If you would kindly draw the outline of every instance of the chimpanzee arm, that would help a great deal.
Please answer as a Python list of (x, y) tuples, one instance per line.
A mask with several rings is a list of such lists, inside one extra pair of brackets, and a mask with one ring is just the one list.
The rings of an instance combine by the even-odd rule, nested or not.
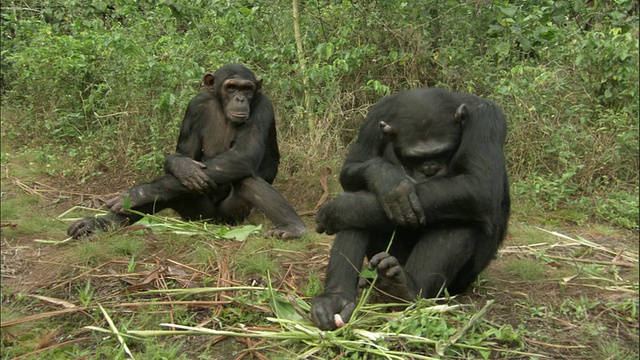
[(200, 160), (202, 156), (203, 140), (203, 132), (204, 126), (209, 117), (216, 114), (215, 104), (211, 99), (212, 95), (205, 92), (201, 92), (193, 99), (188, 104), (182, 124), (175, 152), (166, 157), (164, 167), (165, 173), (170, 174), (177, 178), (181, 184), (190, 190), (200, 192), (205, 192), (209, 189), (217, 188), (215, 182), (201, 170), (206, 167)]
[(505, 117), (498, 106), (491, 101), (480, 99), (470, 111), (464, 125), (463, 132), (459, 148), (451, 161), (448, 171), (452, 176), (431, 178), (416, 186), (419, 198), (427, 217), (427, 222), (436, 221), (457, 220), (496, 223), (496, 217), (502, 219), (504, 211), (509, 209), (509, 191), (504, 150), (507, 129)]
[(356, 307), (356, 296), (358, 279), (365, 255), (370, 242), (370, 233), (356, 230), (346, 230), (336, 236), (330, 254), (326, 277), (325, 292), (313, 298), (310, 313), (315, 324), (322, 330), (332, 330), (342, 326), (349, 321)]
[(387, 145), (386, 140), (382, 138), (379, 130), (378, 119), (373, 109), (371, 113), (365, 120), (365, 124), (360, 129), (356, 142), (350, 147), (340, 174), (340, 181), (342, 186), (345, 191), (359, 191), (364, 190), (376, 193), (383, 187), (383, 183), (393, 183), (394, 186), (405, 178), (404, 171), (399, 165), (393, 164), (383, 157), (385, 148)]
[(275, 120), (272, 104), (263, 94), (259, 94), (252, 106), (250, 119), (236, 128), (236, 136), (229, 150), (211, 159), (207, 159), (203, 162), (208, 166), (203, 171), (217, 184), (223, 184), (233, 182), (252, 176), (257, 176), (259, 167), (263, 161), (266, 150), (266, 144), (268, 140), (270, 127)]
[(370, 112), (359, 133), (357, 141), (350, 148), (340, 174), (340, 181), (344, 191), (369, 191), (373, 193), (389, 219), (399, 226), (407, 226), (414, 227), (424, 224), (425, 217), (415, 192), (414, 185), (401, 166), (393, 163), (384, 157), (384, 150), (387, 146), (386, 140), (382, 139), (379, 127), (379, 120), (381, 116), (388, 116), (379, 112), (380, 109), (385, 109), (385, 103)]
[(356, 192), (344, 192), (320, 208), (317, 213), (316, 220), (316, 232), (325, 234), (332, 235), (346, 229), (353, 229), (364, 230), (375, 233), (381, 233), (385, 231), (392, 231), (395, 226), (388, 218), (373, 193), (366, 191), (360, 191)]

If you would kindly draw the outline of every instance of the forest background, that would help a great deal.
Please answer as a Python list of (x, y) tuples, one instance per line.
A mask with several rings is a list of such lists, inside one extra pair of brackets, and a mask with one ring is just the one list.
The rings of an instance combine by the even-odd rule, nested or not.
[(159, 174), (164, 157), (173, 150), (186, 104), (200, 88), (202, 76), (226, 63), (241, 62), (265, 79), (264, 92), (274, 101), (283, 156), (280, 181), (292, 180), (304, 191), (293, 202), (300, 208), (312, 207), (317, 199), (305, 190), (319, 189), (315, 175), (328, 166), (335, 174), (369, 107), (382, 96), (406, 89), (425, 86), (468, 92), (495, 100), (508, 116), (509, 133), (506, 147), (514, 200), (571, 222), (603, 221), (629, 228), (638, 227), (638, 3), (634, 1), (414, 1), (305, 1), (299, 4), (299, 18), (294, 21), (291, 1), (141, 1), (127, 0), (86, 2), (63, 0), (3, 2), (2, 15), (2, 137), (15, 147), (38, 153), (44, 163), (67, 163), (67, 167), (51, 166), (52, 174), (88, 184), (100, 176), (141, 180)]
[[(278, 312), (272, 295), (248, 296), (240, 290), (186, 297), (202, 301), (195, 310), (171, 292), (189, 286), (238, 286), (272, 277), (280, 296), (300, 295), (299, 304), (320, 291), (331, 238), (313, 234), (315, 208), (341, 191), (337, 178), (344, 156), (369, 108), (383, 96), (407, 89), (427, 86), (471, 93), (497, 101), (508, 118), (507, 154), (513, 206), (509, 236), (499, 255), (467, 299), (463, 313), (449, 313), (427, 325), (423, 315), (398, 325), (376, 316), (397, 335), (405, 331), (447, 341), (447, 348), (392, 339), (385, 346), (431, 357), (439, 351), (449, 358), (588, 358), (635, 359), (638, 355), (639, 102), (638, 1), (628, 0), (455, 0), (439, 1), (241, 0), (104, 0), (9, 0), (1, 2), (1, 54), (0, 73), (2, 162), (2, 358), (18, 358), (125, 358), (122, 342), (88, 330), (85, 325), (108, 327), (105, 306), (120, 329), (153, 329), (167, 322), (236, 330), (235, 324), (275, 326), (264, 318)], [(99, 240), (51, 245), (51, 239), (63, 239), (67, 224), (57, 216), (78, 204), (98, 208), (107, 197), (161, 174), (164, 157), (174, 150), (186, 104), (201, 88), (203, 75), (233, 61), (243, 63), (264, 79), (263, 91), (274, 103), (282, 159), (275, 185), (304, 217), (311, 234), (300, 242), (281, 242), (255, 237), (244, 243), (212, 241), (211, 235), (113, 233), (101, 235)], [(287, 359), (302, 354), (311, 341), (285, 342), (275, 353), (252, 342), (177, 336), (150, 341), (127, 340), (137, 358), (254, 358)], [(322, 336), (309, 352), (319, 358), (375, 358), (361, 352), (368, 339), (346, 329), (343, 336), (360, 339), (355, 349)], [(167, 292), (141, 298), (126, 291), (137, 286)], [(489, 302), (496, 301), (485, 320), (478, 322)], [(354, 321), (354, 328), (374, 330)]]

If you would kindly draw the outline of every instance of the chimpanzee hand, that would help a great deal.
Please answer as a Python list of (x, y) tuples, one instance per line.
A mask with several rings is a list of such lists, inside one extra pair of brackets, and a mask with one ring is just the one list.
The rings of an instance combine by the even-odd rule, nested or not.
[(313, 298), (311, 309), (311, 316), (314, 323), (322, 330), (333, 330), (346, 324), (350, 319), (356, 306), (355, 299), (340, 293), (326, 293)]
[(320, 233), (325, 233), (328, 235), (332, 235), (345, 228), (349, 224), (344, 222), (345, 217), (341, 217), (340, 214), (348, 214), (356, 210), (349, 209), (345, 212), (341, 205), (345, 203), (343, 201), (345, 194), (343, 194), (322, 206), (318, 211), (316, 217), (316, 232)]
[(217, 185), (202, 169), (206, 169), (206, 165), (203, 163), (187, 157), (172, 157), (169, 168), (171, 174), (178, 179), (180, 183), (188, 189), (195, 192), (201, 193), (205, 193), (218, 187)]
[[(117, 196), (110, 199), (105, 202), (104, 206), (112, 212), (122, 214), (127, 214), (128, 212), (124, 205), (125, 199), (129, 198), (126, 191)], [(135, 206), (130, 204), (129, 204), (129, 208)]]
[(378, 199), (387, 216), (395, 225), (403, 227), (417, 227), (426, 223), (426, 219), (423, 208), (416, 193), (414, 185), (409, 179), (403, 179), (395, 187), (388, 191), (378, 193)]

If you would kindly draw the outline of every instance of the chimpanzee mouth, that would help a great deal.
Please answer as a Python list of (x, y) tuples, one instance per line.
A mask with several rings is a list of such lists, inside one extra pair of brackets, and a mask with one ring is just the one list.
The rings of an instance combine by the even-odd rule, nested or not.
[(245, 118), (247, 117), (247, 113), (245, 112), (229, 112), (230, 115), (237, 118)]

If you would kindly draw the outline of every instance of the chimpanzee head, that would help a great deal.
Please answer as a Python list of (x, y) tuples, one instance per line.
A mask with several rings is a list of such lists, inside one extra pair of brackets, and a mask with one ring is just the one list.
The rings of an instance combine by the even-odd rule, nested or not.
[(223, 66), (213, 74), (206, 74), (203, 80), (204, 84), (212, 91), (218, 100), (228, 121), (235, 124), (241, 124), (247, 121), (251, 114), (251, 106), (262, 85), (262, 78), (256, 78), (254, 74), (248, 69), (242, 65), (238, 64), (229, 64)]
[(396, 108), (388, 118), (379, 122), (380, 130), (392, 145), (395, 155), (405, 168), (413, 169), (414, 172), (421, 172), (427, 176), (432, 176), (438, 173), (449, 164), (460, 144), (462, 133), (462, 126), (467, 114), (467, 106), (463, 103), (455, 103), (448, 99), (441, 98), (436, 88), (427, 98), (422, 98), (418, 101), (412, 100), (411, 95), (418, 96), (425, 93), (416, 92), (409, 95), (405, 95), (395, 103)]

